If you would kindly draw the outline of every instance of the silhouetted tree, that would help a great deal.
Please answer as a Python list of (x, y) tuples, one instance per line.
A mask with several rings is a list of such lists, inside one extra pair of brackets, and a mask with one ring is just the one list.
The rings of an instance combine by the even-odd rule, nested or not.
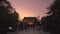
[[(43, 18), (42, 22), (46, 22), (48, 23), (46, 27), (49, 27), (45, 29), (48, 29), (49, 32), (53, 33), (53, 34), (58, 34), (60, 32), (60, 0), (55, 0), (51, 6), (48, 8), (49, 12), (47, 14), (49, 14), (49, 18), (46, 16), (46, 18)], [(48, 18), (48, 19), (47, 18)], [(47, 20), (46, 19), (47, 19)], [(44, 20), (44, 21), (43, 20)]]
[(53, 4), (50, 6), (48, 14), (52, 14), (49, 16), (52, 16), (53, 22), (51, 22), (55, 24), (53, 24), (55, 27), (54, 33), (59, 33), (60, 31), (60, 0), (55, 0)]
[(12, 14), (11, 11), (8, 15), (8, 17), (7, 21), (9, 26), (7, 27), (12, 27), (14, 29), (10, 30), (9, 28), (9, 31), (16, 31), (18, 27), (18, 14), (15, 10)]
[(55, 0), (53, 4), (49, 7), (48, 8), (49, 11), (48, 14), (55, 14), (53, 15), (58, 14), (59, 14), (60, 8), (60, 0)]
[[(46, 31), (46, 32), (49, 31), (50, 28), (48, 27), (49, 24), (51, 24), (51, 16), (46, 16), (46, 17), (44, 17), (41, 19), (41, 23), (43, 27), (42, 29), (43, 29), (43, 31)], [(49, 29), (48, 29), (49, 28)]]
[(18, 18), (18, 14), (15, 10), (11, 5), (9, 1), (5, 0), (0, 0), (0, 34), (6, 34), (6, 32), (11, 31), (16, 31), (17, 29)]

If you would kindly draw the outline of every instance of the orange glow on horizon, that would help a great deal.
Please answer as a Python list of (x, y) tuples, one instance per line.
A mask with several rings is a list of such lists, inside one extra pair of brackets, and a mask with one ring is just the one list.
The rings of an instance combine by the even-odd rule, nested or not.
[(24, 18), (25, 17), (37, 17), (39, 15), (35, 15), (29, 10), (28, 10), (16, 9), (17, 13), (18, 11), (19, 16), (19, 20)]
[[(23, 19), (25, 17), (38, 17), (39, 15), (35, 15), (29, 10), (24, 10), (20, 9), (22, 10), (17, 9), (16, 11), (18, 12), (19, 16), (19, 20)], [(40, 14), (40, 19), (45, 15), (42, 15)]]
[(36, 17), (40, 15), (40, 19), (44, 16), (46, 16), (47, 9), (46, 8), (50, 6), (50, 3), (51, 5), (54, 0), (9, 0), (7, 1), (11, 1), (10, 2), (12, 5), (16, 10), (19, 14), (19, 20), (24, 18), (25, 17)]

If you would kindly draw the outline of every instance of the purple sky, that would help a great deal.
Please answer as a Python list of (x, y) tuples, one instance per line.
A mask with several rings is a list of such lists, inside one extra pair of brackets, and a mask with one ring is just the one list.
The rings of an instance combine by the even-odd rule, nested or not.
[(49, 10), (45, 9), (49, 6), (50, 6), (50, 3), (51, 5), (54, 0), (8, 0), (10, 1), (12, 5), (20, 15), (20, 18), (27, 17), (25, 16), (29, 17), (36, 16), (40, 15), (40, 18), (44, 16), (46, 16), (46, 14), (45, 13)]

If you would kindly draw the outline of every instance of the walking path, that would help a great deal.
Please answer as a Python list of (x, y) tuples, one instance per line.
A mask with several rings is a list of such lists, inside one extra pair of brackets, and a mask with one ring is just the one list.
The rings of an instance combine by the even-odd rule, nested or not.
[(8, 34), (51, 34), (49, 32), (45, 32), (41, 30), (38, 30), (30, 28), (26, 30), (25, 29), (21, 31), (11, 32), (6, 33)]

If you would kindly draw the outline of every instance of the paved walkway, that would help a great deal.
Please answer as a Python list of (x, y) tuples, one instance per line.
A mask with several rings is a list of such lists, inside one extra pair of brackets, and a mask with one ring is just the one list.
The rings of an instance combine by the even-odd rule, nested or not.
[(31, 28), (27, 30), (25, 30), (25, 29), (21, 31), (11, 32), (6, 33), (9, 34), (50, 34), (50, 33), (42, 31), (43, 30), (39, 30), (39, 31), (35, 29), (31, 29)]

